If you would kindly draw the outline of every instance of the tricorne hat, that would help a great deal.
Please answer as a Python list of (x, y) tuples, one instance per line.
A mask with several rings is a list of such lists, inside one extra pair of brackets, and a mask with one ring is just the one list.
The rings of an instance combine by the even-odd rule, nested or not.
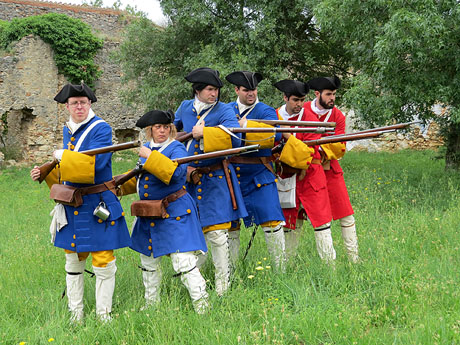
[(173, 122), (174, 118), (174, 114), (171, 109), (167, 111), (155, 110), (151, 110), (143, 115), (136, 123), (136, 126), (140, 128), (145, 128), (145, 127), (157, 124), (169, 124)]
[(341, 83), (340, 79), (336, 76), (332, 77), (320, 77), (314, 78), (308, 81), (310, 88), (317, 91), (321, 91), (325, 89), (330, 90), (335, 90), (340, 88)]
[(303, 97), (308, 93), (310, 89), (308, 84), (300, 81), (294, 80), (290, 80), (286, 79), (276, 82), (274, 85), (276, 88), (286, 94), (293, 95), (299, 97)]
[(243, 71), (236, 71), (231, 73), (225, 77), (227, 81), (239, 87), (240, 86), (244, 87), (249, 90), (255, 90), (258, 84), (263, 80), (263, 76), (257, 72)]
[(58, 102), (63, 104), (67, 102), (68, 98), (73, 97), (86, 97), (93, 103), (98, 101), (94, 93), (87, 85), (82, 82), (81, 84), (66, 84), (53, 99)]
[(219, 72), (210, 68), (202, 67), (203, 68), (198, 68), (190, 72), (185, 78), (189, 82), (194, 83), (198, 83), (215, 86), (215, 87), (220, 88), (224, 85), (219, 77)]

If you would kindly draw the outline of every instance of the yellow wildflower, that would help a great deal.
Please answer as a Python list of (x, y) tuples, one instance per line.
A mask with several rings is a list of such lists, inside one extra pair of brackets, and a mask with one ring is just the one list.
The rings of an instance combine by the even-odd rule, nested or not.
[(255, 269), (259, 271), (265, 269), (261, 266), (257, 266)]
[(250, 275), (249, 274), (248, 279), (253, 279), (254, 277), (254, 275)]

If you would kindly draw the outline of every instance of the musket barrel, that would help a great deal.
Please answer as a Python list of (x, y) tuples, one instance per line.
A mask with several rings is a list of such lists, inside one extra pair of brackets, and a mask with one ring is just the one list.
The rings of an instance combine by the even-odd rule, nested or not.
[(300, 121), (278, 120), (274, 120), (254, 119), (249, 119), (249, 120), (258, 122), (266, 124), (275, 125), (297, 126), (312, 127), (334, 127), (335, 129), (336, 124), (335, 122), (331, 122), (309, 121)]
[[(139, 140), (120, 144), (110, 145), (110, 146), (93, 149), (79, 152), (88, 155), (94, 155), (106, 153), (110, 152), (114, 152), (127, 149), (138, 147), (142, 144)], [(45, 163), (39, 167), (40, 172), (39, 183), (42, 183), (43, 181), (59, 162), (56, 158), (53, 161)]]

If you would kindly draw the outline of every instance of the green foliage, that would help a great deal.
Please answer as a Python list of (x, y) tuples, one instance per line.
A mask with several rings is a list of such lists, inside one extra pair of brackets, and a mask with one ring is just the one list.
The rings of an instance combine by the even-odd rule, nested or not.
[(94, 63), (94, 57), (103, 44), (102, 40), (95, 37), (91, 32), (91, 28), (80, 20), (72, 18), (66, 15), (50, 13), (50, 14), (20, 18), (16, 18), (6, 24), (0, 32), (0, 48), (6, 49), (11, 43), (19, 40), (25, 36), (32, 34), (39, 36), (45, 42), (50, 44), (53, 49), (55, 62), (60, 72), (65, 75), (70, 82), (79, 84), (82, 79), (87, 84), (92, 86), (94, 82), (102, 73)]
[[(138, 311), (144, 302), (142, 276), (139, 266), (139, 254), (128, 248), (116, 250), (118, 268), (113, 309), (113, 321), (105, 325), (95, 320), (95, 279), (85, 274), (85, 319), (82, 325), (70, 325), (66, 298), (60, 298), (65, 285), (64, 251), (49, 244), (50, 211), (54, 205), (47, 187), (31, 181), (28, 169), (10, 168), (0, 171), (0, 228), (9, 230), (0, 232), (0, 334), (2, 344), (96, 344), (274, 344), (360, 344), (457, 344), (460, 334), (458, 272), (459, 257), (458, 232), (460, 221), (458, 216), (460, 175), (443, 171), (443, 161), (432, 160), (435, 153), (406, 151), (395, 154), (385, 153), (374, 154), (349, 152), (341, 161), (355, 213), (362, 264), (352, 265), (347, 262), (338, 222), (333, 222), (333, 234), (337, 257), (334, 271), (318, 258), (312, 226), (304, 226), (297, 257), (288, 264), (286, 274), (275, 274), (270, 267), (264, 237), (260, 229), (245, 262), (239, 262), (230, 290), (222, 299), (213, 292), (214, 272), (209, 259), (202, 271), (209, 287), (211, 310), (207, 315), (195, 315), (187, 291), (178, 278), (174, 278), (169, 257), (162, 258), (163, 278), (160, 305), (143, 312)], [(114, 173), (122, 173), (135, 165), (136, 156), (130, 161), (114, 162)], [(251, 229), (241, 231), (241, 255), (249, 239)], [(130, 196), (121, 200), (127, 214), (132, 200)], [(90, 258), (86, 268), (91, 270)], [(126, 219), (131, 225), (132, 216)]]
[[(448, 0), (436, 1), (426, 0), (408, 1), (372, 0), (364, 2), (356, 0), (328, 0), (324, 1), (310, 1), (316, 4), (314, 12), (322, 31), (330, 36), (338, 46), (342, 46), (348, 56), (354, 70), (358, 72), (344, 98), (348, 106), (356, 111), (363, 125), (378, 125), (393, 119), (404, 122), (415, 116), (425, 120), (434, 119), (445, 127), (445, 133), (452, 132), (455, 124), (460, 122), (459, 114), (460, 104), (460, 60), (459, 49), (460, 25), (460, 7), (457, 0)], [(454, 159), (460, 162), (460, 153), (453, 148), (460, 139), (458, 135), (446, 135), (447, 143), (447, 163)], [(432, 113), (435, 104), (445, 107), (446, 112), (441, 116)]]
[[(288, 77), (306, 80), (322, 73), (338, 73), (343, 74), (347, 71), (346, 58), (342, 52), (328, 43), (328, 38), (316, 30), (312, 13), (302, 0), (278, 0), (274, 1), (246, 0), (233, 1), (223, 0), (208, 1), (200, 0), (162, 0), (161, 4), (163, 11), (171, 21), (166, 28), (159, 29), (146, 20), (133, 23), (128, 29), (118, 57), (122, 65), (125, 80), (133, 84), (135, 90), (125, 94), (127, 100), (134, 105), (141, 103), (146, 104), (146, 108), (169, 108), (176, 109), (182, 100), (190, 98), (191, 90), (190, 84), (184, 82), (184, 76), (193, 69), (206, 66), (219, 70), (222, 78), (236, 70), (250, 70), (262, 73), (265, 79), (259, 86), (260, 100), (276, 106), (282, 103), (282, 95), (271, 85), (276, 81)], [(222, 88), (221, 100), (230, 101), (236, 99), (232, 85)]]

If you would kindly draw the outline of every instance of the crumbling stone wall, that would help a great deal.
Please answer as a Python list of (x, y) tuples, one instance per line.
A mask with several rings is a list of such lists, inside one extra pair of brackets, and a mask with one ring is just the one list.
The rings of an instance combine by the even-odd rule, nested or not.
[[(62, 144), (62, 126), (68, 119), (68, 114), (63, 105), (59, 105), (52, 99), (67, 81), (63, 75), (59, 74), (55, 64), (51, 47), (38, 37), (28, 36), (15, 44), (11, 52), (0, 57), (0, 125), (3, 121), (3, 128), (0, 128), (0, 148), (5, 148), (9, 156), (31, 162), (42, 162), (48, 160), (52, 151)], [(104, 73), (95, 83), (95, 90), (98, 100), (92, 107), (96, 114), (102, 117), (112, 126), (114, 143), (137, 139), (139, 132), (134, 123), (140, 115), (122, 104), (119, 93), (123, 86), (121, 82), (120, 68), (110, 60), (110, 54), (120, 45), (120, 34), (127, 22), (126, 13), (113, 10), (26, 0), (0, 0), (0, 19), (4, 20), (48, 13), (62, 13), (80, 19), (90, 25), (96, 35), (104, 38), (104, 46), (94, 59)]]

